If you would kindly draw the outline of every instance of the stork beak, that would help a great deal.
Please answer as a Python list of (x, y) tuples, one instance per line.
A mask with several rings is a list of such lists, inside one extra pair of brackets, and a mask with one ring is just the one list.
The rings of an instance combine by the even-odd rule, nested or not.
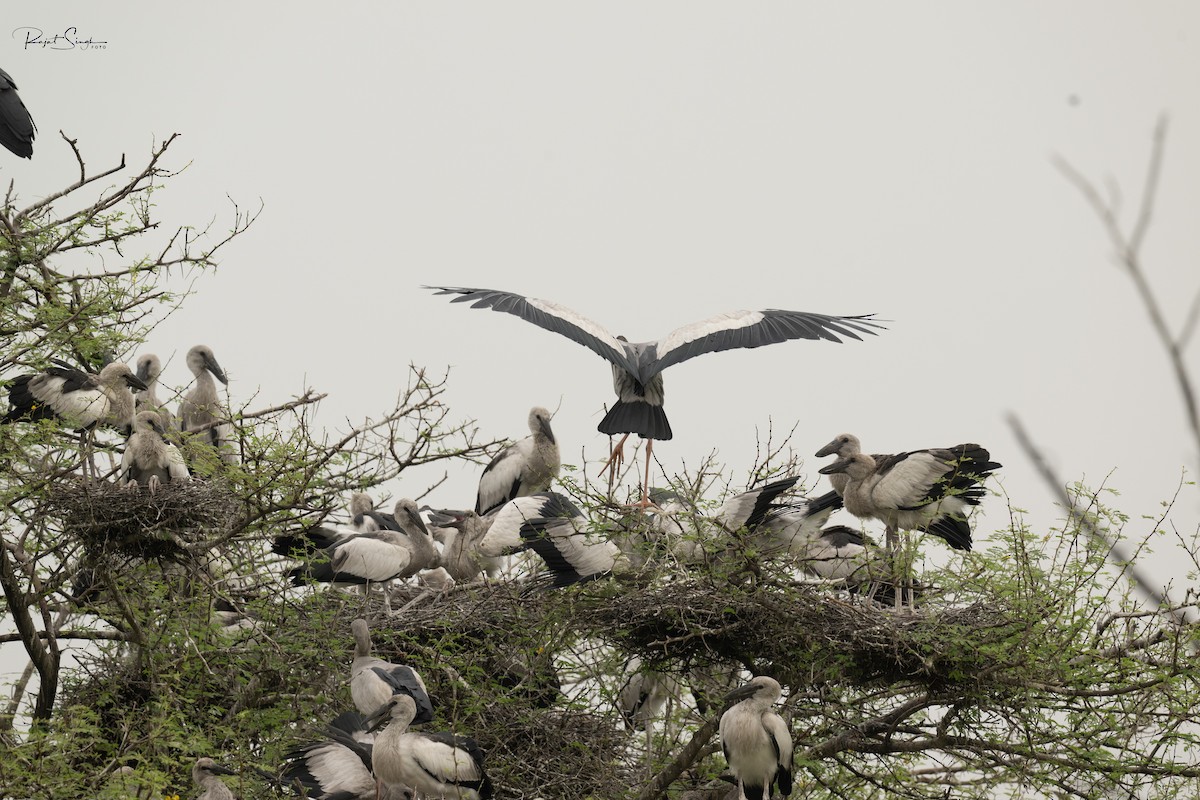
[(540, 429), (544, 435), (548, 438), (551, 443), (557, 443), (551, 428), (549, 420), (542, 419), (538, 418), (538, 424)]
[(730, 691), (723, 699), (723, 703), (727, 706), (753, 696), (759, 687), (747, 684)]
[(136, 375), (131, 372), (131, 373), (125, 376), (126, 383), (131, 387), (143, 391), (148, 389), (148, 385)]
[(465, 512), (446, 509), (438, 509), (426, 508), (430, 516), (430, 520), (435, 526), (442, 527), (446, 527), (463, 518)]
[(815, 454), (816, 457), (823, 457), (836, 453), (840, 445), (839, 441), (835, 438), (820, 449)]
[(228, 378), (214, 357), (212, 357), (206, 354), (204, 359), (206, 368), (224, 385), (228, 385)]
[(818, 470), (819, 474), (828, 475), (845, 471), (851, 463), (851, 459), (843, 458), (823, 467)]
[(406, 509), (406, 513), (411, 520), (417, 525), (422, 532), (428, 534), (429, 532), (424, 520), (416, 510), (410, 509)]
[(390, 713), (393, 703), (389, 701), (382, 704), (364, 720), (368, 732), (373, 732), (382, 727), (390, 717)]
[(150, 361), (147, 359), (140, 363), (135, 373), (138, 379), (144, 382), (149, 380), (150, 376)]
[(217, 774), (229, 775), (231, 776), (240, 774), (239, 772), (220, 764), (212, 764), (207, 771)]

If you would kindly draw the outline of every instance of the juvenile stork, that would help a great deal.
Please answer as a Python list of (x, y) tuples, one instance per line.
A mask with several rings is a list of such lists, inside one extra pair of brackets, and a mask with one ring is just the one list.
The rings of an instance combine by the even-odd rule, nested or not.
[(202, 791), (197, 800), (236, 800), (235, 796), (225, 784), (220, 780), (219, 775), (236, 775), (236, 772), (215, 762), (212, 758), (202, 757), (197, 760), (192, 770), (193, 780)]
[(90, 374), (56, 361), (57, 366), (52, 366), (43, 372), (18, 376), (9, 385), (10, 408), (0, 423), (49, 419), (58, 420), (80, 431), (81, 446), (84, 452), (82, 466), (85, 475), (94, 469), (91, 458), (95, 427), (105, 425), (128, 434), (132, 426), (135, 404), (131, 389), (145, 389), (144, 385), (126, 364), (119, 362), (109, 363), (97, 374)]
[(652, 490), (652, 497), (663, 506), (651, 513), (650, 527), (652, 536), (661, 538), (677, 560), (685, 564), (701, 563), (728, 550), (737, 537), (742, 547), (766, 556), (773, 556), (789, 549), (793, 541), (802, 537), (817, 535), (833, 511), (842, 507), (842, 500), (833, 491), (816, 498), (806, 498), (788, 503), (776, 502), (780, 496), (795, 486), (799, 477), (789, 477), (770, 482), (728, 498), (712, 518), (701, 517), (693, 507), (676, 493), (668, 490)]
[(535, 407), (529, 412), (528, 423), (531, 435), (511, 444), (494, 457), (485, 469), (479, 482), (475, 512), (483, 516), (516, 498), (548, 490), (553, 479), (558, 475), (560, 468), (560, 452), (550, 425), (551, 415), (547, 408)]
[(620, 336), (614, 336), (598, 324), (558, 304), (503, 291), (485, 289), (426, 286), (440, 294), (458, 295), (450, 302), (471, 302), (474, 308), (490, 308), (515, 315), (535, 325), (560, 334), (590, 349), (612, 364), (615, 391), (619, 398), (597, 427), (601, 433), (623, 436), (610, 456), (608, 466), (615, 471), (625, 439), (633, 432), (646, 440), (646, 468), (643, 476), (641, 506), (649, 506), (648, 485), (653, 441), (671, 439), (673, 434), (663, 409), (663, 369), (705, 353), (762, 346), (797, 339), (822, 339), (840, 343), (839, 336), (861, 340), (860, 334), (873, 334), (883, 327), (866, 315), (845, 317), (774, 309), (730, 312), (676, 329), (661, 340), (632, 343)]
[(36, 127), (30, 114), (18, 94), (15, 82), (8, 73), (0, 68), (0, 144), (16, 155), (23, 158), (31, 158), (33, 150), (32, 144), (36, 133)]
[(368, 533), (384, 529), (399, 530), (394, 517), (385, 513), (375, 512), (374, 507), (374, 502), (367, 493), (353, 493), (349, 503), (349, 510), (351, 517), (351, 527), (362, 533)]
[(423, 680), (413, 667), (389, 662), (371, 655), (371, 641), (366, 620), (359, 618), (352, 621), (351, 630), (355, 640), (354, 659), (351, 666), (350, 688), (353, 701), (358, 711), (364, 714), (371, 714), (395, 694), (405, 694), (413, 698), (416, 707), (415, 722), (422, 723), (431, 721), (433, 717), (433, 708)]
[(953, 549), (971, 550), (973, 536), (965, 514), (986, 494), (980, 483), (1001, 465), (991, 461), (989, 451), (976, 444), (961, 444), (954, 447), (911, 451), (895, 455), (878, 462), (870, 455), (858, 453), (843, 457), (819, 470), (820, 474), (833, 475), (844, 473), (848, 479), (844, 489), (845, 508), (857, 517), (878, 519), (886, 524), (889, 550), (894, 551), (896, 534), (900, 530), (928, 532), (945, 539)]
[(472, 739), (447, 732), (431, 733), (407, 731), (417, 710), (412, 697), (403, 694), (394, 696), (367, 719), (377, 727), (390, 721), (385, 730), (376, 736), (372, 756), (376, 777), (388, 786), (398, 784), (410, 786), (421, 795), (442, 800), (487, 800), (493, 796), (493, 788), (484, 768), (484, 754)]
[(481, 573), (494, 574), (499, 570), (499, 557), (486, 557), (480, 552), (479, 545), (491, 526), (493, 516), (483, 517), (470, 510), (446, 510), (431, 511), (431, 519), (437, 527), (443, 547), (439, 563), (454, 583), (468, 582), (478, 578)]
[(554, 492), (543, 492), (515, 499), (499, 510), (487, 532), (479, 543), (479, 550), (484, 556), (493, 557), (531, 550), (541, 557), (553, 576), (552, 587), (557, 588), (610, 575), (624, 561), (620, 549), (608, 539), (588, 535), (586, 517), (568, 498)]
[(439, 557), (429, 533), (414, 501), (404, 498), (396, 503), (394, 517), (400, 530), (383, 529), (362, 534), (349, 528), (343, 529), (320, 527), (306, 531), (301, 535), (287, 534), (276, 537), (272, 550), (282, 555), (303, 558), (308, 555), (323, 553), (323, 557), (289, 571), (294, 585), (303, 585), (308, 579), (323, 582), (357, 584), (381, 583), (396, 579), (407, 579), (421, 570), (436, 567)]
[(133, 424), (133, 433), (127, 441), (122, 461), (120, 480), (127, 487), (145, 486), (153, 496), (162, 483), (183, 483), (189, 480), (190, 474), (182, 456), (177, 447), (166, 440), (166, 431), (159, 413), (147, 410), (136, 413)]
[[(832, 440), (815, 453), (816, 458), (831, 455), (836, 455), (840, 458), (845, 458), (862, 452), (860, 440), (852, 434), (844, 433)], [(839, 496), (844, 495), (845, 487), (849, 480), (849, 476), (845, 473), (835, 473), (827, 476), (830, 484), (833, 489)], [(892, 458), (892, 454), (870, 454), (877, 464)]]
[(135, 410), (135, 401), (131, 389), (145, 390), (146, 386), (125, 363), (116, 362), (105, 365), (98, 374), (90, 374), (58, 362), (61, 366), (53, 366), (43, 372), (18, 376), (9, 385), (10, 407), (2, 423), (56, 419), (78, 429), (88, 429), (102, 424), (125, 432), (131, 427)]
[[(316, 800), (377, 800), (379, 789), (372, 770), (374, 734), (368, 733), (364, 715), (354, 712), (345, 712), (334, 719), (326, 729), (326, 740), (295, 746), (287, 751), (281, 774), (283, 782), (286, 786)], [(413, 794), (409, 787), (397, 784), (389, 787), (381, 796), (382, 800), (412, 800)]]
[(203, 345), (196, 345), (187, 352), (186, 363), (195, 378), (192, 388), (183, 396), (178, 414), (181, 427), (184, 432), (200, 434), (203, 440), (217, 449), (224, 463), (237, 463), (238, 458), (233, 439), (233, 426), (228, 420), (228, 412), (220, 400), (214, 377), (224, 385), (228, 385), (228, 378), (217, 361), (210, 347)]
[(769, 800), (773, 787), (777, 787), (780, 795), (786, 798), (792, 791), (793, 745), (788, 725), (772, 708), (781, 695), (781, 686), (775, 679), (759, 675), (726, 696), (726, 702), (737, 702), (722, 715), (719, 726), (722, 748), (729, 766), (738, 783), (740, 796), (749, 800)]
[(157, 393), (158, 381), (162, 371), (160, 358), (153, 354), (144, 354), (137, 359), (136, 366), (136, 376), (145, 384), (147, 388), (136, 393), (135, 398), (136, 411), (153, 411), (159, 414), (162, 421), (164, 430), (169, 431), (173, 429), (176, 424), (174, 416), (167, 406), (160, 399)]

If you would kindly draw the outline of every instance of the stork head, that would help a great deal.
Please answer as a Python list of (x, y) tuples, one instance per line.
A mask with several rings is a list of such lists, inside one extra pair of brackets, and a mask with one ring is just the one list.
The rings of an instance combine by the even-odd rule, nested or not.
[(857, 453), (861, 451), (861, 447), (859, 439), (855, 436), (847, 433), (844, 433), (835, 438), (828, 443), (815, 453), (815, 456), (820, 457), (836, 454), (840, 457), (846, 457)]
[(196, 345), (189, 350), (186, 360), (188, 366), (194, 375), (198, 375), (207, 370), (223, 384), (228, 386), (228, 378), (215, 358), (212, 349), (205, 345)]
[(156, 355), (150, 354), (146, 354), (139, 357), (136, 363), (137, 367), (136, 374), (139, 380), (149, 383), (157, 380), (161, 373), (161, 364), (160, 360)]
[(134, 431), (144, 433), (153, 432), (157, 434), (161, 437), (165, 437), (166, 433), (162, 420), (158, 413), (153, 411), (143, 411), (137, 413), (134, 418), (133, 425)]
[(751, 698), (762, 701), (764, 705), (770, 705), (777, 701), (781, 694), (781, 686), (775, 679), (768, 676), (757, 676), (742, 686), (732, 691), (725, 696), (724, 700), (727, 705)]
[(412, 723), (416, 716), (416, 701), (406, 693), (395, 694), (367, 717), (365, 721), (369, 731), (375, 731), (382, 727), (390, 720), (393, 725), (398, 725), (404, 730)]
[(415, 501), (407, 498), (402, 498), (396, 502), (393, 511), (393, 516), (398, 524), (404, 529), (406, 521), (422, 533), (428, 535), (429, 531)]
[(202, 757), (197, 760), (192, 770), (193, 780), (198, 784), (203, 784), (208, 776), (215, 775), (234, 775), (238, 774), (236, 771), (219, 764), (212, 759), (207, 757)]
[(107, 365), (99, 372), (99, 382), (110, 386), (117, 385), (122, 381), (132, 389), (145, 390), (149, 387), (135, 375), (128, 365), (122, 362), (115, 362)]
[(875, 461), (870, 456), (861, 453), (839, 458), (839, 459), (819, 469), (818, 473), (826, 475), (844, 473), (856, 480), (861, 480), (873, 472), (876, 467)]
[(556, 441), (550, 426), (551, 415), (548, 410), (542, 407), (533, 407), (529, 414), (528, 422), (531, 433), (536, 436), (540, 433), (546, 437), (552, 444)]

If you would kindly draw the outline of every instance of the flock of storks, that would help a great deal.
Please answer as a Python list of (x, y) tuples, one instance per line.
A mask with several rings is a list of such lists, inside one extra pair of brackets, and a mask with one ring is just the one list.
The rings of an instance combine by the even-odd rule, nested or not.
[[(607, 576), (644, 558), (647, 543), (683, 565), (719, 560), (736, 542), (762, 556), (791, 558), (809, 573), (855, 591), (867, 587), (877, 603), (890, 579), (891, 605), (905, 604), (892, 565), (899, 530), (932, 533), (956, 549), (969, 550), (973, 541), (966, 514), (985, 494), (981, 481), (1000, 466), (976, 443), (891, 454), (865, 454), (857, 437), (843, 433), (816, 452), (837, 459), (819, 470), (830, 479), (832, 491), (818, 497), (782, 500), (797, 484), (796, 476), (775, 480), (729, 498), (713, 516), (702, 515), (676, 492), (649, 487), (651, 442), (673, 436), (663, 409), (663, 369), (704, 353), (766, 345), (793, 339), (856, 340), (883, 327), (867, 316), (844, 317), (776, 310), (724, 314), (680, 328), (659, 341), (631, 343), (560, 305), (501, 291), (427, 286), (478, 307), (507, 312), (580, 343), (611, 362), (617, 399), (599, 426), (602, 432), (623, 437), (610, 455), (606, 468), (617, 470), (624, 438), (633, 433), (647, 440), (641, 499), (630, 507), (643, 522), (631, 536), (598, 535), (584, 513), (566, 496), (550, 490), (561, 464), (548, 410), (535, 406), (528, 416), (530, 435), (499, 452), (482, 473), (473, 510), (432, 509), (401, 498), (390, 514), (376, 511), (368, 494), (351, 497), (349, 522), (276, 537), (272, 550), (300, 562), (288, 574), (296, 585), (318, 582), (383, 587), (414, 576), (436, 590), (495, 573), (500, 558), (529, 550), (541, 558), (555, 588)], [(358, 711), (340, 715), (328, 729), (328, 739), (291, 750), (283, 775), (288, 784), (312, 797), (347, 798), (423, 796), (475, 800), (493, 794), (479, 749), (470, 739), (448, 733), (417, 733), (408, 728), (432, 719), (433, 706), (416, 671), (371, 657), (366, 622), (357, 619), (350, 691)], [(154, 355), (141, 356), (135, 369), (111, 362), (94, 375), (57, 360), (49, 369), (9, 380), (9, 408), (2, 423), (56, 419), (87, 433), (102, 425), (129, 432), (118, 480), (127, 486), (157, 491), (161, 484), (189, 480), (189, 468), (176, 444), (184, 433), (214, 447), (224, 461), (237, 462), (237, 444), (228, 412), (219, 399), (215, 381), (229, 382), (209, 347), (198, 344), (185, 359), (194, 381), (172, 416), (155, 393), (162, 364)], [(773, 708), (782, 690), (769, 676), (757, 676), (728, 695), (719, 730), (725, 756), (743, 797), (753, 800), (791, 792), (792, 747), (788, 727)], [(887, 532), (887, 557), (880, 555), (857, 529), (824, 523), (842, 506), (856, 517), (883, 521)], [(192, 774), (209, 800), (233, 797), (217, 776), (225, 769), (210, 759), (199, 759)], [(621, 709), (629, 721), (656, 688), (643, 675)]]
[[(647, 518), (640, 542), (595, 536), (584, 513), (566, 496), (549, 490), (561, 464), (548, 410), (535, 406), (529, 416), (530, 435), (504, 449), (481, 475), (474, 510), (432, 510), (401, 498), (390, 514), (377, 512), (366, 494), (351, 497), (349, 524), (276, 537), (274, 551), (302, 562), (288, 573), (294, 583), (381, 584), (420, 575), (425, 584), (439, 588), (496, 573), (498, 559), (527, 550), (538, 554), (556, 588), (608, 575), (638, 559), (642, 545), (656, 545), (684, 565), (712, 560), (739, 534), (741, 544), (764, 556), (791, 557), (811, 574), (854, 590), (866, 586), (877, 601), (890, 591), (892, 604), (902, 606), (906, 593), (858, 529), (824, 524), (837, 508), (885, 524), (888, 557), (894, 559), (898, 531), (929, 532), (962, 551), (973, 545), (966, 513), (986, 494), (980, 482), (998, 467), (984, 447), (968, 444), (885, 455), (864, 453), (857, 437), (843, 433), (815, 453), (837, 459), (820, 469), (834, 490), (817, 498), (779, 501), (798, 481), (791, 476), (731, 497), (711, 518), (701, 515), (679, 494), (649, 487), (653, 442), (674, 435), (663, 409), (665, 368), (705, 353), (761, 346), (795, 339), (856, 340), (883, 327), (867, 316), (838, 316), (771, 309), (728, 313), (679, 328), (660, 340), (634, 343), (559, 305), (504, 291), (426, 286), (472, 306), (510, 313), (585, 346), (611, 363), (616, 400), (598, 426), (599, 432), (620, 437), (605, 466), (616, 475), (629, 434), (646, 439), (639, 508)], [(351, 625), (356, 644), (349, 685), (357, 712), (345, 712), (327, 726), (327, 739), (291, 749), (280, 776), (264, 775), (312, 798), (445, 798), (483, 800), (494, 794), (475, 741), (455, 734), (411, 731), (410, 725), (432, 722), (434, 708), (420, 676), (412, 668), (373, 658), (366, 621), (359, 618)], [(197, 344), (185, 359), (194, 380), (173, 415), (156, 394), (162, 364), (154, 354), (139, 357), (136, 369), (112, 362), (93, 374), (56, 359), (48, 369), (8, 381), (9, 409), (0, 423), (56, 419), (80, 430), (90, 464), (90, 433), (100, 425), (128, 434), (117, 481), (155, 494), (162, 484), (188, 481), (192, 475), (177, 443), (183, 433), (215, 448), (220, 460), (236, 464), (238, 456), (230, 415), (220, 401), (215, 381), (229, 382), (209, 347)], [(792, 790), (792, 740), (787, 723), (772, 709), (782, 694), (778, 681), (761, 674), (728, 694), (719, 729), (723, 752), (743, 799), (760, 800)], [(19, 157), (31, 158), (36, 128), (9, 75), (0, 69), (0, 143)], [(618, 700), (628, 724), (642, 718), (663, 693), (650, 672), (635, 670)], [(201, 757), (192, 770), (203, 800), (234, 800), (220, 776), (234, 771)], [(233, 609), (220, 609), (232, 621), (241, 618)]]

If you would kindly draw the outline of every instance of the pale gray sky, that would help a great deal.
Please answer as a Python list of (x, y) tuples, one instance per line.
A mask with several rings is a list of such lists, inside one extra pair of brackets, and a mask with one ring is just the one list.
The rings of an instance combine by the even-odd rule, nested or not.
[[(979, 441), (1005, 466), (996, 483), (1043, 528), (1058, 514), (1003, 422), (1006, 411), (1019, 412), (1064, 478), (1109, 483), (1139, 535), (1195, 459), (1166, 361), (1093, 213), (1050, 163), (1057, 152), (1090, 176), (1117, 180), (1133, 213), (1158, 114), (1169, 113), (1171, 137), (1145, 264), (1176, 328), (1200, 282), (1200, 83), (1200, 5), (1191, 2), (819, 3), (707, 3), (644, 3), (7, 3), (5, 23), (106, 41), (104, 49), (26, 49), (22, 31), (0, 41), (0, 65), (14, 77), (40, 129), (32, 162), (0, 158), (0, 177), (30, 202), (74, 179), (77, 166), (57, 131), (78, 139), (91, 167), (141, 163), (153, 142), (179, 131), (170, 164), (191, 166), (157, 199), (168, 222), (229, 224), (229, 197), (265, 212), (145, 348), (173, 361), (163, 378), (182, 384), (188, 346), (209, 343), (232, 378), (232, 394), (273, 405), (309, 386), (330, 393), (319, 418), (333, 426), (387, 409), (411, 363), (452, 370), (450, 402), (489, 436), (523, 436), (530, 405), (561, 406), (554, 423), (568, 462), (604, 456), (608, 440), (594, 430), (612, 390), (608, 364), (578, 345), (505, 315), (454, 306), (417, 288), (429, 283), (500, 288), (559, 302), (634, 340), (660, 337), (680, 325), (730, 309), (775, 307), (840, 314), (877, 313), (891, 328), (874, 340), (840, 345), (800, 342), (701, 357), (666, 372), (667, 408), (676, 436), (655, 451), (670, 472), (715, 448), (740, 480), (755, 458), (755, 429), (797, 427), (798, 449), (808, 454), (842, 431), (857, 433), (871, 452)], [(470, 504), (478, 469), (460, 471), (430, 500), (444, 506)], [(1009, 518), (1002, 499), (992, 498), (976, 526), (979, 545)], [(1195, 488), (1185, 491), (1172, 518), (1185, 533), (1200, 520)], [(394, 491), (415, 494), (434, 476), (407, 475)], [(1167, 555), (1153, 561), (1161, 579), (1184, 580)]]

